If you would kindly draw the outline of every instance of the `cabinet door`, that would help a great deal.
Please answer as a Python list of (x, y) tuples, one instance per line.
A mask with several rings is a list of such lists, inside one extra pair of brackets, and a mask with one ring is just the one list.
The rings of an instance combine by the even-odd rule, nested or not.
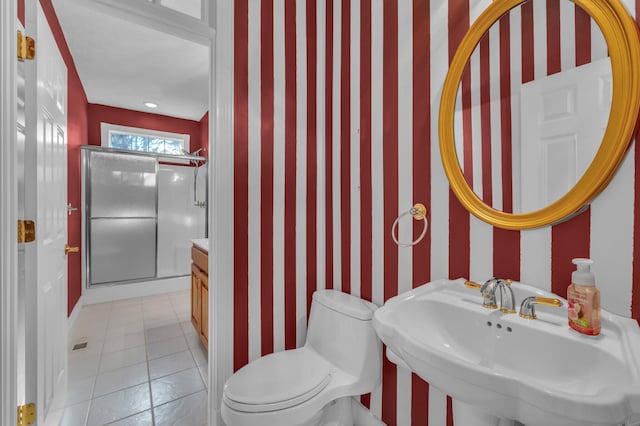
[(200, 299), (201, 301), (200, 291), (201, 285), (199, 276), (199, 272), (198, 268), (194, 265), (192, 265), (191, 280), (191, 321), (195, 328), (197, 333), (200, 334), (200, 328), (201, 310)]
[(200, 277), (201, 284), (200, 293), (201, 306), (200, 329), (200, 337), (203, 344), (208, 350), (208, 277), (203, 274)]

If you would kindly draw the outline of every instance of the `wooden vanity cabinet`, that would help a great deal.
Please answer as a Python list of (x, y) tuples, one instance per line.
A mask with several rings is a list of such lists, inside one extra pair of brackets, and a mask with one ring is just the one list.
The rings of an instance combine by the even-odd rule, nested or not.
[(208, 254), (194, 245), (192, 249), (191, 289), (191, 321), (200, 339), (205, 347), (208, 348)]

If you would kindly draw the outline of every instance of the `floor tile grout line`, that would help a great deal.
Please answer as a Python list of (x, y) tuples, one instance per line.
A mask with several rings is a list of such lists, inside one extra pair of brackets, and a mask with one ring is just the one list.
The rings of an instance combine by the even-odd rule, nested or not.
[(144, 385), (145, 383), (149, 381), (150, 380), (146, 380), (146, 381), (129, 386), (113, 391), (111, 391), (108, 393), (93, 397), (91, 400), (93, 401), (93, 400), (105, 397), (123, 391), (136, 387)]
[(208, 396), (208, 392), (206, 388), (205, 389), (201, 389), (181, 396), (172, 400), (164, 402), (156, 407), (153, 408), (159, 408), (163, 406), (186, 398), (192, 396), (201, 392), (205, 392)]
[(192, 366), (178, 370), (172, 372), (164, 375), (163, 376), (159, 376), (152, 379), (150, 376), (150, 381), (154, 381), (160, 379), (165, 378), (169, 376), (189, 370), (198, 367), (195, 363), (194, 366)]
[[(98, 377), (101, 365), (105, 342), (103, 338), (100, 350), (98, 366), (98, 370), (94, 378), (94, 381), (91, 392), (91, 396), (89, 405), (89, 409), (87, 413), (87, 424), (89, 418), (90, 412), (93, 405), (93, 400), (95, 396), (95, 391)], [(111, 318), (111, 314), (113, 309), (113, 305), (111, 302), (109, 305), (109, 320), (107, 323), (107, 328)]]
[(195, 358), (195, 356), (191, 347), (189, 347), (189, 350), (191, 353), (192, 358), (193, 356), (194, 362), (198, 371), (198, 374), (203, 384), (207, 390), (208, 392), (208, 386), (205, 382), (200, 371), (200, 365)]
[[(98, 369), (96, 372), (91, 389), (89, 401), (89, 405), (85, 417), (85, 425), (88, 425), (89, 419), (93, 405), (94, 394), (98, 375), (100, 368), (102, 360), (102, 355), (104, 347), (105, 340), (103, 339), (101, 340), (102, 344), (98, 355), (99, 359), (98, 364)], [(108, 327), (108, 323), (110, 320), (112, 308), (112, 304), (109, 304), (109, 319), (107, 323), (106, 327)], [(69, 368), (68, 364), (66, 368)], [(63, 414), (64, 417), (64, 411)]]
[[(181, 327), (181, 322), (178, 318), (178, 322), (176, 324), (181, 332), (181, 335), (187, 343), (187, 347), (186, 351), (188, 351), (190, 355), (193, 362), (193, 367), (186, 368), (178, 371), (173, 372), (169, 374), (152, 379), (154, 380), (159, 379), (180, 372), (185, 371), (189, 369), (194, 367), (198, 370), (198, 374), (202, 382), (202, 378), (200, 373), (198, 364), (188, 343), (187, 337), (185, 332), (182, 326)], [(170, 356), (175, 355), (184, 351), (180, 351), (175, 353), (169, 354), (162, 357), (157, 358), (153, 359), (155, 360), (161, 359)], [(175, 305), (173, 308), (174, 314), (178, 317), (176, 312), (175, 311)], [(149, 373), (150, 382), (152, 380), (150, 372)], [(203, 385), (205, 385), (205, 391), (207, 388), (203, 381)], [(146, 332), (145, 334), (145, 340), (146, 338)], [(162, 340), (168, 340), (168, 338)], [(148, 362), (153, 361), (152, 359)]]
[[(147, 361), (154, 361), (173, 356), (180, 353), (189, 351), (189, 348), (185, 349), (185, 350), (168, 354), (161, 357), (150, 359), (149, 360), (147, 356), (146, 345), (141, 345), (126, 349), (120, 351), (107, 353), (107, 355), (116, 353), (123, 352), (139, 348), (145, 348), (145, 357), (143, 361), (139, 361), (132, 364), (122, 366), (112, 369), (104, 371), (98, 370), (98, 375), (101, 375), (107, 373), (134, 366), (134, 365), (141, 364)], [(194, 365), (198, 365), (197, 364), (194, 359)], [(165, 375), (160, 377), (167, 376)]]
[[(208, 394), (208, 385), (205, 381), (200, 370), (200, 365), (196, 359), (194, 352), (194, 348), (190, 345), (189, 346), (189, 341), (186, 333), (180, 324), (180, 327), (182, 330), (185, 340), (187, 340), (187, 345), (195, 364), (198, 371), (199, 376)], [(198, 335), (198, 340), (197, 345), (201, 344), (199, 337)], [(207, 364), (207, 371), (208, 369), (208, 362)], [(185, 321), (190, 323), (190, 321)]]
[[(92, 402), (95, 396), (95, 390), (97, 383), (98, 376), (100, 375), (100, 370), (102, 365), (102, 361), (104, 353), (104, 349), (106, 341), (106, 335), (105, 338), (102, 342), (102, 346), (100, 350), (100, 353), (98, 366), (98, 370), (96, 374), (92, 391), (91, 396), (91, 400)], [(113, 309), (113, 302), (111, 302), (110, 307), (110, 311), (109, 320), (107, 323), (107, 329), (111, 320), (111, 316)], [(89, 405), (93, 405), (92, 403)]]
[(204, 388), (181, 396), (168, 401), (166, 401), (153, 407), (155, 408), (159, 408), (167, 404), (175, 402), (185, 398), (196, 394), (203, 391), (207, 393), (208, 395), (208, 392), (206, 388)]
[[(208, 388), (206, 383), (204, 381), (201, 376), (199, 365), (195, 357), (192, 346), (188, 344), (189, 342), (187, 335), (185, 331), (180, 324), (183, 322), (179, 322), (179, 324), (183, 334), (183, 336), (187, 342), (187, 347), (190, 352), (199, 374), (201, 380), (207, 391), (208, 393)], [(200, 343), (199, 341), (198, 344)]]
[(119, 348), (116, 350), (109, 350), (108, 352), (103, 350), (103, 354), (110, 354), (120, 352), (127, 350), (133, 349), (137, 347), (144, 346), (142, 345), (133, 345), (135, 346), (130, 346)]
[[(144, 382), (140, 383), (107, 393), (102, 395), (96, 396), (95, 391), (98, 379), (100, 375), (100, 370), (102, 366), (103, 357), (105, 354), (114, 353), (112, 352), (104, 352), (104, 348), (106, 344), (106, 337), (103, 342), (100, 354), (100, 359), (98, 368), (98, 372), (95, 377), (94, 383), (91, 394), (90, 405), (89, 410), (87, 413), (87, 424), (90, 415), (94, 400), (98, 398), (105, 397), (114, 393), (144, 384)], [(113, 309), (113, 303), (111, 306), (109, 320), (107, 326), (107, 330), (112, 319)], [(149, 378), (148, 365), (147, 366), (147, 382), (149, 382)], [(114, 420), (115, 422), (131, 416), (128, 416), (121, 419)], [(107, 373), (106, 371), (101, 374)], [(145, 360), (146, 362), (146, 355)]]
[[(150, 407), (152, 426), (155, 426), (155, 416), (154, 409), (153, 392), (151, 380), (149, 353), (147, 344), (146, 327), (143, 336), (145, 343), (146, 362), (147, 366), (147, 374), (149, 379), (148, 384), (149, 391)], [(143, 320), (144, 323), (144, 317)]]
[[(147, 380), (146, 380), (142, 382), (138, 383), (115, 390), (109, 392), (101, 395), (95, 395), (95, 388), (94, 391), (94, 398), (92, 399), (99, 398), (105, 396), (124, 390), (138, 386), (142, 385), (146, 382), (149, 381), (149, 377), (147, 376)], [(144, 362), (140, 362), (123, 368), (128, 368), (132, 367), (136, 365), (146, 363)], [(147, 369), (147, 374), (148, 376), (148, 367)], [(115, 371), (117, 370), (112, 370)], [(96, 383), (97, 385), (97, 380)]]
[[(198, 372), (198, 375), (205, 388), (208, 394), (208, 388), (207, 384), (204, 381), (201, 374), (198, 362), (197, 361), (193, 352), (193, 348), (189, 345), (187, 343), (188, 348), (195, 365)], [(183, 333), (186, 341), (187, 338), (186, 333), (185, 334), (183, 329)]]
[[(84, 419), (83, 426), (87, 426), (88, 424), (89, 417), (93, 403), (93, 399), (90, 399), (88, 402), (88, 406), (86, 411), (85, 414)], [(64, 416), (64, 411), (63, 413), (63, 418)]]
[(122, 421), (138, 415), (145, 412), (146, 411), (153, 411), (150, 409), (146, 409), (148, 410), (143, 410), (132, 414), (127, 416), (102, 425), (103, 426), (113, 425), (115, 423), (120, 422)]

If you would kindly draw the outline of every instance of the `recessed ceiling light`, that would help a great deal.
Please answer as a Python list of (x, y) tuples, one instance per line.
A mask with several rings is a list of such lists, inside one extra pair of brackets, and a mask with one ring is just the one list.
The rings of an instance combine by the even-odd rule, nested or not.
[(150, 108), (156, 108), (159, 106), (155, 103), (151, 102), (145, 102), (144, 105)]

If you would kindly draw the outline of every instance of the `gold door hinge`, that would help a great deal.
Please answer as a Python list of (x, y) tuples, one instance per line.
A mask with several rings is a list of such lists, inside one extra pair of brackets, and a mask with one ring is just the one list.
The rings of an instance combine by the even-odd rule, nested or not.
[(30, 220), (18, 220), (17, 229), (18, 239), (18, 243), (22, 243), (31, 242), (35, 240), (35, 222)]
[(17, 407), (17, 426), (26, 426), (30, 425), (34, 423), (36, 419), (36, 406), (33, 402), (28, 404), (22, 405)]
[(35, 40), (32, 38), (25, 35), (18, 31), (17, 38), (17, 57), (19, 61), (30, 60), (34, 59), (35, 55)]

